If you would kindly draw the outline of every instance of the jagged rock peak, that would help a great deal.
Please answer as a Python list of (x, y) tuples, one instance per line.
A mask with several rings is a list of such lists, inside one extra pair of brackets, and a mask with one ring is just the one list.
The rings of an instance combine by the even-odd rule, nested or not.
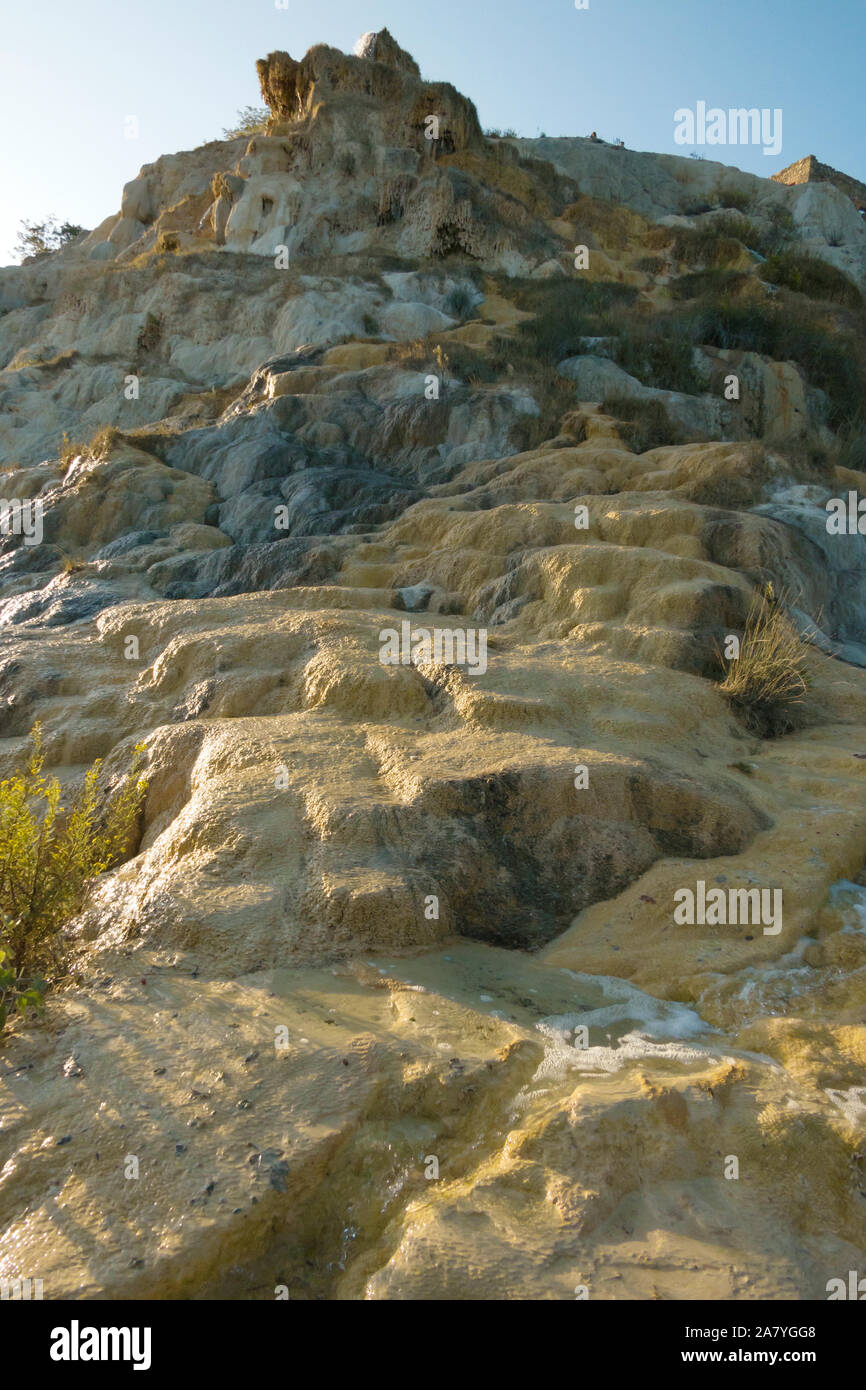
[(354, 54), (345, 54), (339, 50), (323, 44), (313, 46), (299, 62), (286, 52), (277, 50), (256, 63), (263, 98), (276, 118), (294, 120), (305, 110), (312, 90), (325, 91), (362, 92), (379, 99), (399, 100), (405, 82), (415, 85), (421, 81), (420, 68), (410, 54), (400, 48), (387, 29), (365, 34), (358, 40)]
[(399, 47), (387, 30), (364, 35), (357, 46), (364, 55), (348, 54), (327, 45), (315, 45), (299, 62), (283, 51), (275, 51), (256, 63), (262, 95), (272, 114), (275, 126), (306, 120), (325, 109), (330, 120), (337, 101), (343, 108), (344, 124), (354, 129), (368, 124), (368, 118), (375, 109), (384, 115), (385, 125), (380, 133), (387, 143), (429, 148), (430, 140), (424, 136), (427, 117), (437, 115), (445, 132), (439, 146), (441, 154), (470, 149), (483, 150), (485, 142), (474, 104), (447, 82), (424, 81), (413, 58)]
[(420, 77), (420, 70), (418, 65), (409, 53), (400, 47), (387, 28), (377, 31), (371, 31), (364, 34), (358, 39), (354, 51), (356, 57), (385, 64)]

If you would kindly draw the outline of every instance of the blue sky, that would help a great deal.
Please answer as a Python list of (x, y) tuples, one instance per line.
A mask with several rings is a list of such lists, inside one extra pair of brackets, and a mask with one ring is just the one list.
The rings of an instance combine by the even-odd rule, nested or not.
[[(782, 108), (784, 145), (778, 158), (766, 158), (759, 147), (708, 149), (704, 153), (765, 176), (810, 153), (866, 182), (863, 59), (866, 48), (865, 0), (600, 0), (578, 11), (573, 0), (297, 0), (149, 0), (142, 6), (107, 0), (44, 0), (7, 7), (0, 32), (0, 179), (0, 265), (10, 262), (19, 221), (53, 215), (91, 227), (119, 208), (122, 184), (160, 155), (218, 138), (242, 105), (260, 103), (254, 60), (279, 47), (299, 58), (316, 41), (350, 51), (361, 32), (386, 26), (417, 59), (426, 77), (447, 79), (474, 100), (485, 127), (511, 127), (526, 136), (599, 134), (637, 149), (688, 153), (673, 142), (674, 111), (706, 100), (708, 106)], [(124, 122), (135, 115), (141, 134), (125, 139)]]

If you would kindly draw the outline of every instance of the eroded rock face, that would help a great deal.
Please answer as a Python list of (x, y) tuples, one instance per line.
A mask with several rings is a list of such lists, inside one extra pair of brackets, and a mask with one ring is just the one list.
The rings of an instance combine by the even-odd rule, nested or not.
[(588, 139), (542, 137), (510, 141), (523, 155), (550, 160), (559, 170), (580, 182), (581, 192), (622, 205), (654, 219), (683, 215), (701, 225), (704, 218), (713, 218), (712, 206), (737, 208), (748, 198), (750, 217), (760, 226), (767, 224), (779, 210), (788, 209), (809, 252), (838, 267), (866, 290), (866, 225), (850, 197), (830, 183), (785, 185), (709, 160), (666, 155), (651, 155)]
[(355, 53), (358, 57), (395, 67), (416, 77), (420, 77), (420, 70), (413, 57), (399, 46), (386, 28), (380, 31), (371, 31), (361, 36), (355, 45)]
[[(646, 316), (664, 307), (681, 276), (662, 221), (683, 225), (682, 195), (741, 186), (739, 171), (568, 141), (520, 144), (484, 140), (470, 102), (445, 84), (422, 83), (416, 63), (382, 30), (348, 56), (325, 47), (259, 64), (273, 118), (268, 133), (161, 159), (125, 187), (121, 214), (58, 255), (0, 272), (2, 495), (40, 503), (41, 535), (0, 534), (0, 773), (19, 765), (34, 721), (42, 721), (49, 768), (71, 789), (97, 757), (107, 786), (143, 741), (149, 785), (136, 855), (97, 882), (69, 930), (73, 969), (39, 1022), (17, 1025), (0, 1050), (2, 1278), (39, 1270), (47, 1297), (239, 1297), (420, 1298), (630, 1297), (815, 1298), (864, 1256), (862, 1141), (864, 1106), (866, 615), (860, 535), (829, 541), (824, 503), (866, 476), (834, 464), (827, 398), (795, 363), (698, 342), (694, 391), (655, 386), (619, 366), (616, 322), (590, 335), (578, 324), (545, 363), (526, 363), (533, 288), (570, 277), (583, 219), (595, 212), (590, 284), (627, 287)], [(753, 588), (771, 582), (816, 640), (805, 728), (765, 742), (739, 724), (718, 687), (720, 647), (743, 628)], [(675, 894), (696, 886), (783, 889), (780, 926), (675, 922)], [(632, 404), (665, 414), (685, 442), (635, 442)], [(436, 656), (435, 631), (485, 636), (483, 663)], [(827, 200), (816, 186), (800, 225), (831, 236)], [(754, 303), (769, 293), (743, 247), (736, 266)], [(757, 207), (806, 193), (754, 179)], [(426, 140), (426, 116), (439, 114), (445, 134)], [(743, 386), (739, 402), (722, 398), (731, 372)], [(140, 1180), (122, 1178), (128, 1154), (139, 1156)]]

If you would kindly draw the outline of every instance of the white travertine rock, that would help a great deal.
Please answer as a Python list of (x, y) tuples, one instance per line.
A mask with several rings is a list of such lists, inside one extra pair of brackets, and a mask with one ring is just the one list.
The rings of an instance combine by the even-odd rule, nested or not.
[[(839, 432), (837, 382), (798, 363), (683, 338), (697, 378), (694, 392), (666, 390), (668, 319), (692, 288), (658, 224), (711, 231), (730, 199), (762, 230), (787, 209), (804, 248), (862, 281), (862, 231), (834, 188), (785, 188), (722, 166), (573, 140), (485, 141), (470, 103), (446, 83), (423, 83), (414, 60), (384, 31), (365, 36), (354, 58), (321, 44), (300, 61), (273, 53), (259, 67), (273, 114), (267, 132), (160, 158), (124, 187), (121, 209), (75, 246), (0, 272), (0, 497), (40, 504), (41, 536), (0, 528), (0, 781), (20, 767), (36, 720), (65, 799), (100, 758), (100, 791), (116, 783), (143, 742), (148, 786), (134, 855), (96, 880), (68, 931), (72, 970), (41, 1020), (16, 1021), (3, 1038), (0, 1280), (38, 1271), (50, 1298), (251, 1298), (286, 1282), (294, 1299), (569, 1299), (583, 1283), (593, 1299), (816, 1299), (866, 1251), (861, 1159), (866, 1057), (866, 585), (863, 535), (829, 535), (826, 502), (866, 491), (856, 443)], [(809, 640), (803, 728), (749, 727), (724, 693), (719, 651), (769, 581)], [(675, 922), (676, 895), (697, 884), (784, 892), (781, 926)], [(756, 316), (804, 302), (761, 281), (759, 259), (736, 241), (719, 278)], [(583, 214), (594, 218), (587, 294), (573, 290), (572, 251)], [(423, 135), (430, 106), (446, 117), (439, 148)], [(132, 1135), (145, 1180), (121, 1181)], [(629, 401), (646, 403), (651, 430), (641, 445)], [(483, 636), (484, 662), (460, 660), (460, 642)], [(723, 1157), (738, 1155), (745, 1182), (726, 1180)], [(732, 372), (741, 399), (723, 399)]]

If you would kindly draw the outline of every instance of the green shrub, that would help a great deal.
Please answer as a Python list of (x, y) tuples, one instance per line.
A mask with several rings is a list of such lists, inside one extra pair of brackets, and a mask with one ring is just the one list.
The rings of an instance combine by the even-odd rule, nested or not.
[[(542, 380), (564, 358), (584, 352), (583, 339), (599, 337), (610, 340), (609, 353), (619, 366), (648, 386), (694, 395), (706, 388), (694, 367), (693, 350), (699, 346), (754, 352), (775, 360), (798, 364), (810, 386), (823, 390), (829, 401), (827, 424), (845, 433), (847, 457), (862, 460), (848, 465), (862, 468), (863, 402), (866, 397), (866, 345), (863, 314), (841, 304), (815, 303), (782, 290), (769, 297), (753, 274), (713, 265), (672, 283), (671, 294), (675, 302), (671, 310), (660, 310), (640, 301), (636, 289), (616, 282), (593, 282), (585, 280), (503, 281), (501, 293), (535, 317), (520, 323), (517, 334), (494, 345), (489, 359), (493, 373), (525, 380), (541, 405), (541, 389), (549, 400), (542, 412), (546, 422), (562, 407), (560, 390), (556, 382)], [(645, 243), (659, 248), (671, 240), (670, 228), (650, 228)], [(660, 419), (651, 426), (650, 439), (664, 426)], [(650, 447), (643, 435), (636, 435), (637, 446)], [(731, 219), (751, 226), (735, 213)], [(784, 232), (785, 218), (775, 219)], [(677, 442), (666, 435), (659, 443)]]
[(160, 340), (162, 329), (162, 322), (160, 317), (148, 311), (145, 321), (139, 329), (136, 340), (137, 351), (148, 353), (154, 351)]
[(249, 105), (236, 112), (236, 123), (233, 127), (223, 128), (223, 139), (227, 140), (264, 132), (267, 126), (271, 114), (268, 108)]
[(670, 284), (670, 293), (673, 299), (679, 301), (706, 298), (716, 300), (735, 297), (748, 286), (753, 283), (752, 277), (745, 272), (729, 269), (718, 268), (694, 272), (681, 276)]
[(444, 377), (450, 377), (474, 386), (495, 382), (505, 369), (505, 361), (495, 355), (491, 357), (456, 339), (441, 338), (434, 335), (425, 339), (391, 345), (388, 359), (406, 369), (434, 373)]
[(488, 355), (469, 346), (471, 345), (455, 340), (444, 340), (447, 351), (446, 363), (451, 374), (456, 378), (473, 386), (493, 383), (499, 378), (500, 372), (496, 362), (491, 361)]
[(863, 298), (857, 285), (845, 274), (834, 266), (815, 256), (790, 251), (776, 253), (767, 258), (760, 270), (761, 278), (771, 283), (825, 302), (840, 304), (853, 309), (863, 308)]
[(698, 228), (678, 228), (675, 233), (672, 245), (673, 254), (676, 259), (691, 267), (722, 267), (737, 259), (741, 255), (742, 247), (739, 238), (725, 233), (714, 224)]
[(609, 395), (605, 397), (602, 408), (605, 413), (614, 417), (620, 424), (620, 434), (633, 452), (640, 454), (659, 447), (681, 444), (685, 441), (685, 435), (680, 426), (670, 418), (662, 401), (655, 399), (643, 399), (626, 396)]
[(603, 337), (613, 339), (612, 355), (617, 364), (646, 384), (666, 389), (693, 392), (702, 389), (693, 369), (691, 325), (673, 315), (647, 311), (638, 307), (638, 289), (614, 281), (557, 280), (512, 282), (504, 291), (517, 307), (535, 315), (532, 321), (521, 322), (517, 339), (502, 347), (505, 359), (517, 372), (533, 374), (533, 366), (542, 363), (556, 365), (563, 359), (586, 351), (581, 342), (586, 337)]
[(469, 317), (475, 306), (475, 299), (470, 290), (464, 285), (457, 285), (446, 296), (443, 306), (443, 313), (462, 322)]
[(694, 343), (689, 322), (674, 315), (653, 313), (628, 314), (614, 313), (601, 319), (599, 334), (614, 339), (613, 357), (617, 364), (644, 384), (661, 389), (679, 391), (690, 394), (699, 393), (703, 388), (693, 365)]
[[(697, 229), (698, 233), (708, 238), (715, 237), (738, 242), (762, 256), (767, 257), (785, 248), (795, 236), (795, 228), (790, 211), (786, 208), (773, 206), (762, 213), (763, 226), (745, 215), (750, 200), (747, 199), (744, 207), (732, 203), (705, 228)], [(695, 241), (690, 249), (693, 256), (700, 248), (700, 243)], [(717, 257), (721, 254), (717, 246), (715, 253)], [(690, 264), (687, 256), (682, 256)]]
[(15, 252), (22, 260), (28, 257), (45, 255), (56, 251), (77, 238), (85, 229), (79, 225), (66, 222), (59, 224), (53, 216), (40, 223), (22, 220), (16, 241)]
[(653, 276), (660, 274), (665, 269), (665, 262), (662, 258), (655, 256), (645, 256), (638, 259), (635, 263), (635, 268), (643, 273)]
[(754, 223), (741, 213), (734, 211), (725, 211), (713, 219), (713, 229), (721, 236), (734, 239), (746, 246), (753, 246), (755, 241), (760, 240), (760, 234)]
[(559, 375), (555, 367), (548, 363), (541, 363), (531, 377), (531, 390), (540, 411), (537, 416), (526, 414), (520, 415), (512, 428), (511, 442), (523, 452), (536, 449), (543, 443), (561, 434), (562, 419), (564, 415), (575, 410), (577, 404), (575, 383)]
[(635, 288), (617, 283), (576, 279), (556, 279), (540, 281), (526, 281), (507, 292), (520, 308), (535, 314), (534, 320), (522, 322), (519, 330), (524, 347), (538, 359), (554, 364), (581, 351), (580, 338), (597, 335), (597, 318), (604, 310), (635, 303), (638, 292)]
[(98, 759), (86, 774), (81, 789), (67, 809), (62, 806), (59, 780), (43, 776), (44, 756), (40, 723), (31, 730), (31, 750), (25, 769), (0, 783), (0, 1032), (4, 1027), (11, 1007), (23, 1014), (28, 1007), (41, 1007), (46, 987), (62, 970), (66, 953), (62, 928), (83, 905), (86, 889), (93, 879), (122, 860), (130, 852), (147, 783), (139, 776), (144, 747), (137, 744), (128, 773), (103, 810), (97, 784), (101, 763)]
[(780, 205), (773, 205), (762, 214), (769, 225), (767, 230), (758, 233), (758, 238), (753, 247), (762, 255), (768, 256), (785, 248), (796, 237), (796, 228), (790, 208)]
[(840, 433), (840, 447), (838, 461), (839, 466), (856, 471), (866, 471), (866, 415), (861, 414), (850, 426)]
[(752, 206), (752, 195), (748, 190), (741, 188), (734, 188), (723, 191), (721, 195), (722, 206), (744, 213)]
[(734, 303), (726, 298), (699, 300), (681, 310), (693, 343), (722, 348), (756, 352), (778, 361), (793, 361), (801, 367), (810, 384), (825, 391), (830, 401), (829, 423), (833, 429), (849, 424), (859, 416), (866, 388), (866, 361), (862, 337), (826, 323), (819, 312), (803, 304), (787, 304), (780, 298), (779, 302)]

